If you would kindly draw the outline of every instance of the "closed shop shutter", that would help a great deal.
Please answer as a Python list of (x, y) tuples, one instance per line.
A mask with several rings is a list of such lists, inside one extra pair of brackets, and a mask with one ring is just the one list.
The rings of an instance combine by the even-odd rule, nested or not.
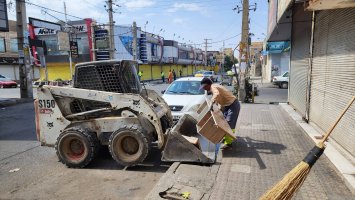
[(311, 12), (305, 12), (302, 4), (296, 4), (296, 7), (294, 9), (292, 30), (291, 57), (290, 71), (289, 82), (289, 102), (304, 118), (306, 114), (306, 98), (307, 82), (307, 78), (309, 62), (309, 54), (311, 35), (312, 21), (312, 17)]
[(283, 52), (281, 53), (280, 62), (280, 68), (279, 66), (280, 75), (284, 74), (284, 73), (289, 71), (290, 55), (290, 53), (288, 52)]
[[(315, 21), (314, 46), (312, 71), (311, 82), (310, 115), (310, 121), (314, 123), (325, 132), (329, 129), (355, 93), (355, 8), (340, 9), (321, 11), (317, 12)], [(333, 132), (332, 137), (336, 142), (353, 156), (355, 156), (355, 106), (353, 104)]]

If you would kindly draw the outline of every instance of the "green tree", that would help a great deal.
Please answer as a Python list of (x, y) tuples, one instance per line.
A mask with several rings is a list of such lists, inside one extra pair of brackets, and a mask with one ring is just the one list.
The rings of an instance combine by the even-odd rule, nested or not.
[(233, 58), (230, 57), (232, 56), (227, 56), (229, 55), (225, 56), (225, 63), (224, 68), (225, 72), (226, 72), (232, 69), (232, 66), (237, 63), (238, 63), (238, 61), (235, 57), (234, 60), (234, 61), (233, 63)]

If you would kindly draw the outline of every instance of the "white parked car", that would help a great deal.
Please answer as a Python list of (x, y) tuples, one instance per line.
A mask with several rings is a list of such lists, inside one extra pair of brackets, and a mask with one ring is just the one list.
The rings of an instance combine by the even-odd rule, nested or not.
[(203, 77), (186, 77), (175, 80), (165, 91), (162, 91), (164, 100), (166, 101), (172, 112), (174, 122), (178, 120), (183, 114), (191, 112), (198, 109), (199, 105), (205, 100), (207, 93), (202, 89), (200, 89), (200, 83)]
[(287, 89), (288, 88), (289, 76), (289, 72), (286, 72), (280, 76), (274, 76), (272, 80), (272, 81), (274, 85), (278, 85), (280, 89), (281, 88)]

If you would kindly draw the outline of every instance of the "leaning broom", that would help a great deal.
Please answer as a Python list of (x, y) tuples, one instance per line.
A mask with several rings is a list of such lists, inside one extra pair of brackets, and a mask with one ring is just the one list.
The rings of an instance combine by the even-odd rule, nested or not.
[(317, 144), (299, 164), (287, 174), (275, 185), (260, 198), (260, 200), (284, 200), (291, 199), (295, 193), (300, 187), (305, 180), (310, 170), (313, 165), (323, 153), (325, 148), (325, 143), (332, 132), (338, 123), (355, 100), (355, 95), (352, 99), (347, 106), (338, 118), (337, 120), (327, 133), (323, 136), (321, 141)]

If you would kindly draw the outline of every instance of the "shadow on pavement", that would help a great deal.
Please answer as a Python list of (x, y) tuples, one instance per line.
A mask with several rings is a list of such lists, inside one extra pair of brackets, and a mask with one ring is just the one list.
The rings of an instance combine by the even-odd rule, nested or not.
[(144, 162), (138, 165), (131, 167), (124, 168), (126, 167), (118, 165), (116, 162), (111, 156), (107, 147), (108, 146), (102, 146), (98, 155), (86, 168), (91, 169), (115, 170), (137, 171), (150, 172), (161, 173), (165, 173), (169, 168), (172, 163), (169, 163), (161, 161), (161, 153), (159, 149), (157, 148), (152, 148), (150, 152)]
[(268, 142), (267, 141), (255, 140), (251, 138), (247, 137), (238, 137), (238, 139), (233, 143), (233, 147), (228, 149), (222, 150), (222, 153), (223, 157), (246, 158), (255, 158), (258, 164), (260, 169), (266, 169), (266, 166), (260, 156), (260, 154), (281, 154), (281, 151), (286, 149), (286, 146), (285, 146), (281, 144)]

